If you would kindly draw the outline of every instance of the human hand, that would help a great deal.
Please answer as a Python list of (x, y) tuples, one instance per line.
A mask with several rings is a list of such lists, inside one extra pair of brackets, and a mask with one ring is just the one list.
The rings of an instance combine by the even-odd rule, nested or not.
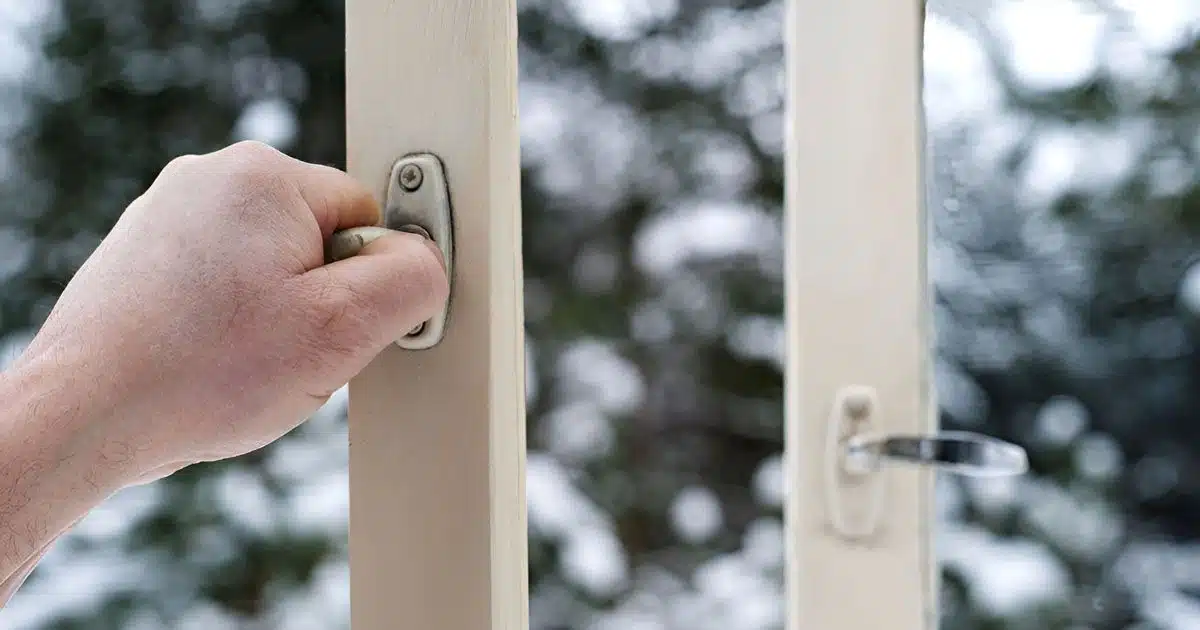
[(55, 373), (69, 376), (83, 403), (104, 413), (90, 415), (104, 426), (92, 427), (104, 440), (124, 483), (151, 481), (193, 463), (237, 456), (271, 443), (303, 421), (392, 341), (435, 314), (447, 299), (448, 283), (437, 248), (421, 236), (398, 232), (369, 243), (357, 256), (324, 266), (324, 243), (335, 230), (377, 224), (380, 210), (370, 194), (340, 170), (299, 162), (262, 144), (245, 142), (207, 155), (182, 157), (168, 164), (151, 187), (128, 207), (111, 232), (69, 283), (44, 325), (12, 370), (36, 372), (52, 365)]

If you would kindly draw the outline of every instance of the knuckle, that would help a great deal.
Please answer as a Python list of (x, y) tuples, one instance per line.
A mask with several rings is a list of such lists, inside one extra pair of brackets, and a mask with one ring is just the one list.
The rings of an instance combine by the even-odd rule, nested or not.
[(162, 176), (170, 179), (189, 178), (200, 178), (214, 181), (216, 188), (244, 199), (273, 198), (287, 192), (285, 173), (286, 156), (268, 145), (255, 141), (241, 141), (215, 152), (202, 155), (185, 155), (174, 158), (163, 169)]
[(254, 163), (277, 163), (285, 155), (268, 144), (254, 140), (242, 140), (227, 147), (225, 151), (230, 157), (238, 161), (244, 161)]
[(331, 214), (336, 215), (339, 208), (347, 207), (348, 200), (343, 191), (334, 188), (326, 187), (310, 189), (305, 196), (305, 201), (312, 211), (319, 214)]
[(339, 177), (345, 182), (344, 186), (336, 188), (338, 197), (335, 200), (340, 208), (349, 208), (361, 206), (366, 207), (374, 207), (377, 213), (379, 211), (378, 204), (374, 196), (370, 191), (348, 175), (339, 173)]
[(282, 174), (275, 170), (252, 164), (250, 167), (239, 170), (232, 174), (230, 185), (237, 193), (248, 199), (261, 199), (265, 201), (279, 198), (288, 190), (287, 182)]
[(187, 154), (172, 158), (162, 169), (161, 176), (169, 178), (180, 175), (196, 172), (198, 166), (202, 159), (199, 155)]
[(231, 171), (238, 183), (261, 185), (281, 180), (287, 158), (280, 152), (266, 144), (256, 141), (241, 141), (227, 148), (225, 157), (231, 162)]
[(294, 187), (289, 181), (281, 162), (269, 156), (260, 156), (248, 154), (234, 161), (227, 182), (233, 192), (246, 199), (276, 200), (287, 196)]
[(359, 292), (350, 287), (335, 281), (329, 273), (322, 280), (318, 294), (312, 301), (312, 307), (310, 311), (310, 326), (313, 344), (324, 351), (338, 353), (354, 353), (370, 343), (371, 332), (365, 321), (364, 315), (366, 308), (365, 302)]
[(314, 332), (319, 338), (326, 338), (334, 336), (350, 324), (353, 296), (346, 288), (330, 283), (325, 283), (325, 288), (322, 289), (318, 298), (314, 303), (311, 313)]

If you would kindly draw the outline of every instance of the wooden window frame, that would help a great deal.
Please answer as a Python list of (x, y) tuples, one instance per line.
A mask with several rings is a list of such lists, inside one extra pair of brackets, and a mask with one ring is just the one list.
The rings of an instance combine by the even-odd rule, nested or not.
[(347, 164), (349, 172), (382, 195), (393, 163), (405, 154), (429, 151), (444, 163), (453, 208), (455, 257), (449, 318), (442, 342), (429, 350), (388, 349), (352, 382), (349, 389), (351, 619), (354, 630), (426, 629), (431, 630), (520, 630), (527, 626), (523, 301), (521, 251), (515, 0), (347, 0), (346, 9)]
[[(931, 469), (883, 469), (860, 478), (837, 473), (841, 453), (830, 448), (839, 393), (848, 387), (865, 387), (874, 392), (873, 432), (922, 436), (937, 430), (929, 365), (930, 349), (923, 159), (925, 140), (921, 94), (921, 64), (924, 4), (921, 0), (789, 0), (786, 21), (787, 99), (786, 186), (786, 316), (787, 344), (785, 444), (788, 629), (793, 630), (919, 630), (936, 628), (938, 576), (932, 550), (933, 493)], [(882, 506), (868, 536), (851, 536), (833, 527), (834, 510), (843, 510), (867, 522), (878, 501)]]
[[(347, 162), (350, 173), (382, 194), (392, 165), (401, 155), (421, 151), (435, 152), (445, 164), (454, 211), (455, 260), (450, 317), (443, 342), (429, 351), (387, 350), (350, 384), (350, 543), (352, 623), (355, 630), (410, 628), (445, 630), (520, 630), (528, 627), (525, 498), (525, 412), (515, 0), (347, 0)], [(937, 576), (931, 553), (932, 489), (930, 472), (911, 469), (881, 473), (885, 521), (867, 538), (851, 539), (830, 528), (829, 498), (862, 510), (861, 479), (831, 481), (826, 472), (835, 454), (826, 447), (834, 401), (844, 386), (867, 385), (875, 390), (881, 411), (876, 423), (884, 432), (925, 433), (937, 428), (929, 376), (920, 61), (923, 3), (916, 0), (789, 0), (787, 9), (786, 318), (788, 352), (786, 384), (787, 600), (790, 630), (918, 630), (935, 626)]]

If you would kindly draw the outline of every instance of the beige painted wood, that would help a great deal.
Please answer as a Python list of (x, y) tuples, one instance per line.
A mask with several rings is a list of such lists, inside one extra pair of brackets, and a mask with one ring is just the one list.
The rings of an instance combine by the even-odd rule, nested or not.
[(413, 352), (393, 347), (350, 384), (350, 543), (352, 623), (355, 630), (523, 630), (527, 623), (523, 328), (516, 79), (516, 0), (348, 0), (346, 6), (348, 164), (350, 173), (382, 194), (390, 166), (402, 154), (428, 150), (440, 156), (446, 167), (454, 210), (456, 258), (448, 326), (443, 341), (433, 349)]
[(934, 627), (936, 574), (929, 544), (932, 501), (930, 472), (898, 467), (883, 470), (886, 491), (881, 530), (863, 541), (847, 540), (833, 532), (824, 500), (827, 421), (838, 389), (861, 384), (876, 389), (882, 414), (876, 421), (884, 432), (925, 433), (935, 429), (928, 366), (922, 155), (924, 144), (920, 90), (922, 7), (918, 0), (790, 0), (786, 23), (788, 99), (787, 163), (787, 315), (788, 347), (786, 423), (788, 494), (788, 627), (792, 630), (916, 630)]

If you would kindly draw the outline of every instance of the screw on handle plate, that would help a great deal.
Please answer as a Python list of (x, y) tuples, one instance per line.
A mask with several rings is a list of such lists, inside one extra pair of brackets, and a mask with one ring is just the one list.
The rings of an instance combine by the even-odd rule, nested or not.
[[(433, 241), (440, 250), (453, 293), (453, 234), (449, 193), (443, 165), (437, 157), (431, 154), (413, 154), (398, 160), (391, 170), (383, 210), (383, 226), (375, 226), (351, 228), (334, 233), (326, 246), (326, 261), (332, 262), (354, 256), (369, 243), (393, 230), (420, 234)], [(414, 350), (427, 349), (437, 344), (444, 334), (449, 308), (448, 304), (439, 314), (418, 326), (395, 342), (401, 347)]]

